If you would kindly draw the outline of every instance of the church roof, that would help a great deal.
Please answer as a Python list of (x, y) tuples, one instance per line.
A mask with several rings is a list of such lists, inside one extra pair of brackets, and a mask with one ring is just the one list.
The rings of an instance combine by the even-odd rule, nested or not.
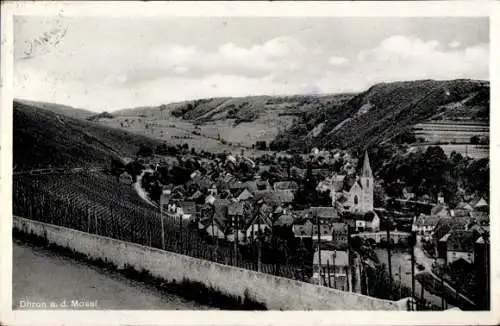
[(367, 151), (365, 151), (364, 157), (363, 166), (361, 174), (364, 177), (373, 177), (371, 168)]

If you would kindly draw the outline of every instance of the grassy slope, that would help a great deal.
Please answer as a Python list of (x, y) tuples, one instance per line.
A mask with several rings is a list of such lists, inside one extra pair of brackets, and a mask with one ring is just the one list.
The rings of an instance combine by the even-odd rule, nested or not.
[(148, 138), (121, 130), (110, 128), (94, 123), (77, 119), (62, 115), (37, 107), (15, 101), (13, 108), (13, 121), (14, 125), (13, 134), (13, 163), (19, 171), (35, 167), (45, 167), (49, 165), (54, 167), (73, 166), (108, 165), (111, 157), (132, 157), (137, 151), (141, 144), (156, 146), (160, 142)]
[[(447, 104), (465, 100), (480, 91), (483, 99), (489, 92), (489, 86), (481, 86), (481, 82), (468, 80), (437, 81), (431, 80), (418, 81), (387, 83), (377, 84), (366, 91), (354, 97), (344, 105), (328, 108), (325, 112), (321, 112), (325, 117), (326, 122), (321, 132), (309, 140), (310, 146), (350, 148), (357, 147), (362, 149), (391, 138), (406, 128), (430, 119), (440, 113), (446, 112), (446, 118), (454, 117), (453, 109), (447, 108)], [(301, 131), (296, 126), (277, 139), (290, 138), (297, 143), (305, 142), (305, 135), (321, 121), (316, 114), (304, 121)], [(489, 106), (482, 101), (483, 111), (489, 110)], [(361, 108), (368, 109), (361, 115)], [(340, 128), (336, 128), (340, 123), (344, 123)], [(476, 110), (470, 110), (477, 114)]]
[(32, 106), (47, 110), (55, 113), (65, 115), (73, 118), (82, 119), (86, 119), (96, 114), (94, 112), (83, 109), (80, 109), (64, 105), (52, 103), (16, 99), (15, 102), (21, 103), (30, 106)]
[[(242, 147), (250, 147), (257, 141), (271, 142), (277, 135), (290, 127), (300, 114), (316, 110), (320, 107), (326, 107), (347, 101), (354, 94), (339, 94), (322, 96), (254, 96), (231, 98), (215, 98), (167, 104), (156, 107), (144, 107), (114, 111), (115, 119), (101, 119), (100, 122), (107, 125), (121, 128), (174, 143), (186, 143), (195, 148), (214, 151), (229, 150), (235, 150)], [(183, 138), (190, 135), (190, 139)], [(218, 141), (219, 136), (222, 141)]]

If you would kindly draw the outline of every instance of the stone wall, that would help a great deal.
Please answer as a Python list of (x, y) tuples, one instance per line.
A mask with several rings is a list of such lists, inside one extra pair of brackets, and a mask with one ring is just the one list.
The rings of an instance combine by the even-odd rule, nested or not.
[(246, 295), (263, 304), (270, 310), (407, 310), (406, 299), (398, 302), (374, 298), (354, 293), (346, 292), (248, 270), (216, 263), (170, 252), (66, 228), (18, 217), (13, 217), (13, 226), (17, 231), (42, 237), (50, 243), (69, 248), (92, 259), (99, 259), (112, 263), (120, 268), (127, 266), (132, 267), (138, 271), (146, 270), (156, 277), (161, 278), (167, 282), (180, 282), (185, 279), (195, 282), (200, 282), (222, 293), (242, 298)]

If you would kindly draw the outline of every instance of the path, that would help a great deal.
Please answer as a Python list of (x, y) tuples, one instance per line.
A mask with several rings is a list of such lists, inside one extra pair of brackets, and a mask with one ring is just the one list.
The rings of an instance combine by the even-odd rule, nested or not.
[(25, 244), (16, 240), (13, 244), (13, 265), (12, 308), (17, 309), (28, 306), (28, 301), (35, 303), (46, 303), (55, 302), (60, 303), (65, 300), (71, 305), (71, 300), (77, 300), (91, 302), (97, 301), (96, 309), (128, 309), (198, 310), (210, 308), (157, 289), (153, 286), (126, 278), (120, 274), (81, 262), (68, 257), (59, 255), (46, 249)]
[(142, 171), (140, 175), (138, 175), (136, 181), (133, 185), (135, 190), (140, 197), (146, 202), (152, 206), (157, 207), (157, 205), (150, 200), (147, 194), (147, 193), (143, 187), (141, 182), (143, 177), (146, 173), (153, 173), (155, 172), (151, 169), (146, 169)]

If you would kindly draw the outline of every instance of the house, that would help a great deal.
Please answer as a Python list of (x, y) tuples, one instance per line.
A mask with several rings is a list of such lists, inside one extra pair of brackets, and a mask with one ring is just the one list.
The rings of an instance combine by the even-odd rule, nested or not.
[(249, 214), (245, 216), (246, 221), (243, 230), (245, 231), (245, 235), (248, 240), (255, 240), (259, 233), (263, 234), (272, 230), (273, 224), (270, 217), (271, 217), (272, 207), (264, 203), (262, 203), (255, 206), (253, 214)]
[(310, 207), (308, 211), (308, 216), (313, 219), (313, 223), (317, 224), (316, 219), (318, 219), (320, 224), (330, 225), (335, 221), (339, 219), (338, 212), (336, 208), (332, 207)]
[[(321, 224), (320, 223), (319, 228), (317, 224), (313, 223), (312, 230), (312, 238), (314, 241), (331, 242), (332, 240), (332, 233), (333, 231), (331, 226), (326, 224)], [(319, 236), (318, 234), (319, 231)]]
[(181, 203), (180, 202), (180, 206), (178, 210), (178, 215), (182, 217), (184, 219), (194, 219), (197, 215), (196, 203), (193, 201), (185, 201)]
[(211, 236), (215, 236), (219, 238), (226, 238), (227, 225), (228, 217), (228, 207), (231, 202), (225, 199), (216, 199), (213, 203), (212, 217), (208, 219), (207, 226), (206, 232)]
[(332, 225), (332, 244), (336, 249), (340, 249), (343, 250), (348, 248), (349, 244), (349, 227), (347, 223), (343, 222), (333, 222)]
[[(331, 287), (343, 291), (350, 291), (351, 289), (349, 282), (352, 278), (351, 268), (349, 266), (349, 256), (347, 251), (337, 250), (318, 250), (314, 252), (313, 261), (313, 275), (310, 283)], [(320, 272), (321, 274), (321, 281), (320, 278)]]
[(229, 204), (228, 209), (228, 224), (233, 228), (239, 229), (243, 228), (244, 224), (244, 210), (245, 212), (244, 203), (242, 202), (233, 202)]
[(488, 210), (488, 204), (484, 198), (482, 197), (477, 197), (473, 199), (472, 199), (469, 204), (473, 207), (474, 210)]
[(273, 187), (274, 191), (287, 190), (291, 190), (295, 192), (299, 189), (298, 184), (294, 181), (281, 181), (283, 182), (278, 182), (274, 183)]
[(462, 201), (458, 204), (457, 205), (455, 208), (457, 210), (465, 210), (472, 211), (473, 209), (473, 207), (468, 203)]
[(311, 238), (312, 236), (313, 230), (313, 226), (312, 222), (308, 219), (306, 220), (296, 220), (292, 226), (292, 230), (296, 238)]
[(434, 244), (436, 258), (445, 259), (446, 255), (446, 245), (443, 245), (442, 238), (451, 231), (454, 230), (461, 231), (466, 230), (469, 223), (468, 219), (462, 218), (440, 218), (436, 224), (431, 234), (432, 240)]
[(417, 217), (414, 217), (412, 225), (412, 231), (419, 233), (417, 234), (426, 235), (430, 235), (434, 229), (436, 225), (441, 218), (440, 216), (432, 215), (427, 215), (421, 214)]
[(490, 223), (489, 213), (481, 211), (474, 210), (470, 212), (471, 217), (471, 221), (478, 224), (482, 226), (488, 226)]
[(342, 221), (348, 224), (351, 228), (353, 230), (357, 232), (376, 232), (380, 230), (380, 217), (373, 211), (362, 214), (356, 213), (344, 213), (342, 216)]
[(430, 215), (445, 218), (450, 218), (451, 216), (448, 205), (444, 204), (443, 202), (432, 207), (430, 214)]
[(119, 175), (119, 182), (124, 184), (131, 185), (133, 183), (133, 179), (131, 175), (129, 173), (125, 172), (124, 172)]
[(257, 202), (261, 201), (269, 205), (278, 205), (291, 204), (293, 201), (295, 196), (291, 190), (273, 191), (265, 190), (267, 191), (257, 191), (254, 195)]
[(403, 198), (407, 200), (411, 200), (415, 198), (415, 193), (411, 192), (410, 193), (407, 187), (404, 187), (403, 190)]
[(380, 230), (380, 219), (378, 215), (374, 212), (372, 211), (364, 214), (357, 215), (356, 222), (355, 230), (359, 232), (367, 231), (376, 232)]
[(253, 199), (254, 197), (250, 191), (248, 189), (244, 188), (235, 198), (239, 201), (245, 201)]
[(211, 204), (211, 205), (215, 202), (216, 198), (214, 195), (210, 194), (206, 197), (205, 202), (207, 204)]
[(464, 260), (471, 264), (475, 263), (474, 262), (474, 254), (475, 242), (479, 237), (475, 235), (475, 233), (471, 231), (459, 230), (452, 230), (444, 236), (439, 240), (442, 243), (446, 243), (446, 254), (445, 258), (447, 264), (451, 264), (460, 259)]

